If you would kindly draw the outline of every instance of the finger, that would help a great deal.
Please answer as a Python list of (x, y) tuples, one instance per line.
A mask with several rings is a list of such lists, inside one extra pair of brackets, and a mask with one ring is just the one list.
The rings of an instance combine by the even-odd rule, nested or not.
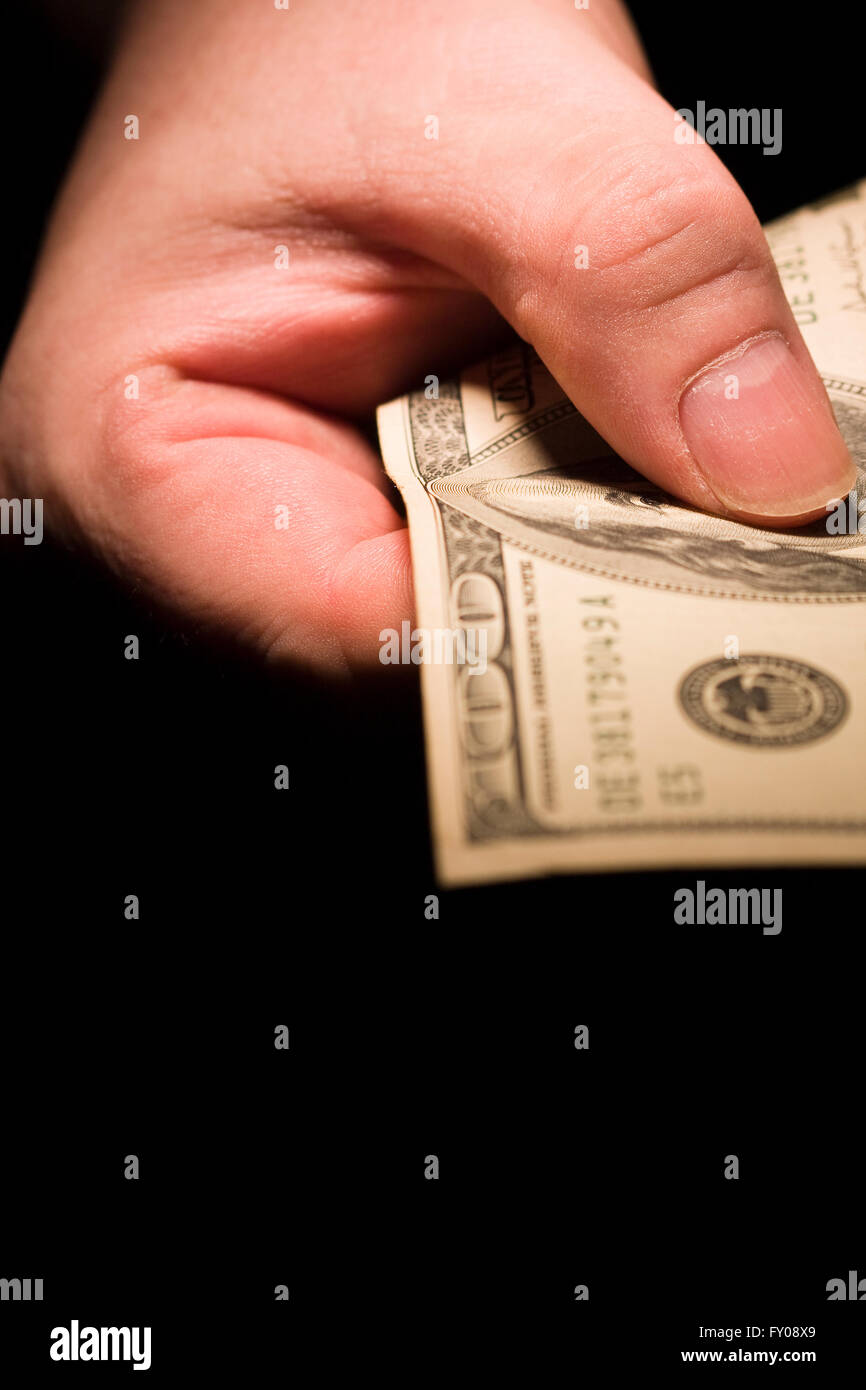
[(123, 573), (193, 619), (214, 625), (274, 658), (292, 658), (320, 671), (343, 672), (375, 663), (381, 629), (396, 628), (413, 613), (407, 531), (382, 486), (381, 466), (370, 447), (352, 427), (262, 393), (214, 383), (178, 379), (174, 372), (160, 366), (139, 372), (140, 397), (133, 412), (118, 390), (101, 422), (98, 439), (87, 442), (68, 503), (79, 526)]
[(823, 514), (827, 500), (844, 495), (854, 485), (855, 471), (834, 419), (826, 392), (794, 321), (762, 231), (745, 196), (707, 144), (677, 144), (674, 112), (637, 74), (584, 34), (557, 81), (546, 71), (542, 89), (555, 96), (556, 139), (552, 142), (533, 121), (506, 113), (498, 140), (483, 143), (484, 159), (472, 158), (473, 186), (457, 196), (457, 171), (470, 156), (462, 146), (459, 110), (438, 181), (426, 190), (426, 218), (416, 222), (404, 197), (403, 233), (418, 251), (436, 255), (484, 290), (509, 321), (533, 345), (579, 409), (627, 462), (672, 492), (704, 508), (774, 525), (796, 524)]

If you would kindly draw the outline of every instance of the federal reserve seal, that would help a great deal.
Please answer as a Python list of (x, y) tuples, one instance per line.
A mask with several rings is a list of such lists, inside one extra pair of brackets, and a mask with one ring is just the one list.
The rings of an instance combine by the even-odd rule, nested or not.
[(688, 717), (703, 730), (716, 736), (757, 747), (789, 747), (823, 738), (838, 727), (847, 713), (848, 703), (844, 689), (828, 675), (804, 663), (781, 656), (747, 654), (733, 660), (723, 658), (701, 664), (687, 674), (679, 687), (679, 699)]

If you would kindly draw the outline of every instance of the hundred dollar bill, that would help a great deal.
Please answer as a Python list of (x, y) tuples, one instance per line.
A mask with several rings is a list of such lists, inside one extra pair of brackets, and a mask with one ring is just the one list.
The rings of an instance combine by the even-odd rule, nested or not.
[(581, 417), (528, 345), (520, 343), (435, 390), (424, 388), (380, 408), (379, 431), (386, 468), (404, 496), (409, 522), (417, 607), (416, 652), (420, 658), (433, 838), (439, 879), (452, 884), (561, 872), (649, 867), (863, 862), (866, 856), (866, 520), (858, 531), (857, 500), (866, 497), (866, 182), (773, 224), (766, 231), (794, 312), (823, 378), (859, 473), (858, 492), (833, 516), (796, 531), (763, 530), (698, 512), (672, 498), (622, 462)]

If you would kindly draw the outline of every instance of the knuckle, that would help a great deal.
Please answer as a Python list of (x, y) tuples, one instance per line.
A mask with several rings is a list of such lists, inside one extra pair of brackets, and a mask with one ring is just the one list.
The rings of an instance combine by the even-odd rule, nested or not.
[[(657, 145), (639, 144), (601, 160), (579, 177), (576, 187), (577, 202), (557, 196), (538, 199), (533, 254), (521, 254), (516, 269), (510, 317), (518, 331), (529, 338), (550, 305), (565, 297), (572, 302), (585, 326), (604, 322), (606, 331), (619, 320), (630, 321), (702, 292), (708, 300), (713, 293), (749, 285), (763, 291), (772, 284), (776, 272), (759, 223), (745, 195), (709, 150), (697, 158), (681, 158)], [(572, 258), (578, 243), (586, 249), (586, 267), (578, 270)]]
[(591, 214), (597, 254), (585, 287), (595, 305), (603, 301), (605, 316), (630, 319), (680, 303), (695, 294), (707, 301), (718, 292), (734, 293), (748, 284), (761, 289), (769, 287), (775, 274), (770, 253), (755, 215), (746, 197), (721, 166), (702, 168), (693, 163), (658, 166), (658, 157), (623, 187), (617, 188), (609, 205), (602, 198)]
[(175, 403), (178, 382), (170, 369), (157, 366), (127, 367), (123, 378), (113, 379), (101, 390), (98, 406), (100, 446), (93, 452), (90, 465), (90, 480), (96, 490), (110, 494), (114, 504), (133, 503), (170, 481), (176, 470), (172, 447), (176, 439), (177, 413)]

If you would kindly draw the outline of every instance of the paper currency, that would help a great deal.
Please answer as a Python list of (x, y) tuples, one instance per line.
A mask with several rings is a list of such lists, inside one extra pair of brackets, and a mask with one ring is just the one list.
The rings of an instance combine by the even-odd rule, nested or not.
[[(619, 460), (573, 407), (527, 344), (519, 344), (431, 393), (422, 389), (380, 408), (379, 430), (386, 467), (406, 500), (413, 560), (433, 837), (439, 879), (452, 884), (561, 872), (650, 867), (863, 862), (866, 858), (866, 535), (857, 530), (856, 497), (836, 519), (796, 531), (762, 530), (697, 512), (670, 497)], [(866, 181), (768, 227), (767, 232), (791, 305), (823, 378), (859, 471), (858, 498), (866, 498)]]

